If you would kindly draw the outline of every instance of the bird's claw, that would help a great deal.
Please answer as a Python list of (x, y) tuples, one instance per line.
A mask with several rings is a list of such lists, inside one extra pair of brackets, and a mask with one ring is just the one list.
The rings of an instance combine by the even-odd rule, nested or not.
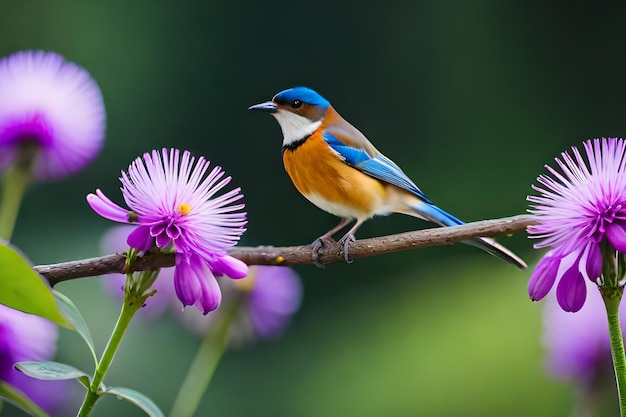
[(343, 246), (344, 258), (347, 263), (351, 263), (354, 261), (353, 260), (350, 256), (350, 249), (352, 245), (356, 240), (356, 238), (352, 235), (347, 235), (340, 239), (339, 244)]
[(312, 244), (312, 249), (314, 264), (319, 268), (324, 268), (325, 266), (320, 259), (321, 255), (321, 251), (325, 246), (336, 244), (335, 240), (331, 237), (323, 236), (314, 241)]

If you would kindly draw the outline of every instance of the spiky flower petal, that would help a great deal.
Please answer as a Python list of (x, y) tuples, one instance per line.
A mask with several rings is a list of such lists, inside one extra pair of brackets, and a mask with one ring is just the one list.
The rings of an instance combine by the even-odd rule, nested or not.
[(621, 253), (626, 253), (626, 144), (623, 139), (603, 138), (583, 142), (586, 158), (573, 146), (571, 155), (567, 152), (561, 153), (561, 159), (555, 158), (559, 170), (546, 166), (550, 175), (541, 175), (537, 180), (539, 184), (532, 186), (540, 195), (527, 197), (532, 204), (529, 211), (539, 223), (528, 228), (531, 237), (542, 239), (534, 248), (548, 247), (552, 248), (540, 262), (531, 277), (528, 288), (531, 299), (538, 300), (546, 295), (554, 283), (558, 281), (556, 295), (560, 306), (566, 311), (577, 312), (584, 304), (587, 294), (584, 278), (595, 282), (602, 274), (602, 244), (608, 244)]
[(231, 177), (225, 177), (221, 167), (215, 167), (208, 173), (209, 162), (201, 156), (198, 160), (186, 151), (164, 149), (144, 154), (142, 158), (137, 158), (121, 176), (123, 197), (131, 210), (126, 210), (112, 202), (99, 190), (87, 196), (88, 203), (101, 216), (118, 222), (138, 224), (137, 228), (128, 236), (127, 243), (141, 252), (154, 248), (165, 249), (170, 247), (176, 252), (176, 264), (174, 279), (176, 292), (183, 305), (194, 305), (205, 314), (216, 309), (222, 297), (213, 275), (224, 274), (232, 278), (244, 278), (247, 274), (247, 266), (242, 262), (227, 255), (228, 249), (235, 245), (244, 231), (246, 213), (242, 212), (244, 204), (234, 204), (243, 197), (239, 187), (219, 195), (217, 194), (231, 181)]

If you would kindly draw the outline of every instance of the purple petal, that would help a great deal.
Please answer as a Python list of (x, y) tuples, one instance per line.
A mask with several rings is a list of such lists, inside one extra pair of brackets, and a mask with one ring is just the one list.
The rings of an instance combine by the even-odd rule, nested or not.
[(114, 203), (109, 199), (97, 188), (96, 194), (88, 194), (86, 198), (88, 203), (95, 212), (103, 217), (113, 221), (124, 223), (130, 223), (128, 219), (129, 211)]
[(554, 284), (560, 263), (560, 258), (553, 256), (551, 251), (546, 254), (540, 261), (531, 275), (528, 285), (528, 292), (531, 300), (536, 301), (540, 300), (546, 296)]
[(193, 305), (200, 294), (201, 290), (200, 282), (197, 277), (197, 274), (192, 264), (185, 259), (182, 254), (176, 254), (176, 264), (174, 274), (174, 284), (176, 293), (183, 306)]
[(603, 264), (602, 260), (602, 256), (600, 246), (594, 242), (588, 243), (588, 245), (580, 259), (580, 265), (579, 270), (591, 281), (595, 283), (597, 279), (601, 276)]
[(139, 226), (132, 232), (128, 235), (127, 239), (127, 243), (130, 247), (134, 248), (139, 251), (148, 251), (154, 247), (154, 238), (151, 236), (149, 226)]
[(168, 246), (171, 242), (171, 240), (167, 235), (166, 233), (162, 233), (156, 236), (156, 244), (159, 248), (163, 248)]
[(559, 281), (556, 292), (558, 302), (562, 309), (567, 312), (576, 312), (581, 309), (585, 301), (587, 292), (585, 280), (579, 270), (578, 266), (578, 262), (576, 262), (565, 271)]
[(181, 254), (177, 254), (176, 259), (176, 267), (174, 276), (176, 293), (184, 306), (193, 305), (205, 314), (216, 309), (219, 305), (221, 301), (221, 292), (216, 280), (207, 263), (198, 256), (193, 256), (186, 260)]
[(202, 274), (199, 279), (201, 290), (200, 296), (199, 296), (194, 305), (199, 310), (205, 315), (218, 308), (221, 302), (222, 294), (219, 286), (209, 267), (201, 261), (199, 261)]
[(150, 227), (150, 231), (153, 237), (157, 237), (158, 235), (163, 234), (167, 225), (165, 222), (160, 222), (156, 224), (155, 224)]
[(234, 279), (238, 279), (245, 278), (248, 274), (248, 267), (245, 263), (238, 259), (228, 255), (225, 255), (210, 263), (210, 267), (214, 274), (218, 276), (227, 276)]
[(173, 240), (178, 239), (181, 233), (180, 234), (180, 229), (176, 224), (172, 223), (170, 223), (165, 230), (168, 237)]
[(623, 223), (619, 222), (620, 223), (614, 223), (609, 225), (606, 230), (606, 236), (609, 241), (613, 247), (617, 250), (622, 253), (626, 253), (626, 229)]

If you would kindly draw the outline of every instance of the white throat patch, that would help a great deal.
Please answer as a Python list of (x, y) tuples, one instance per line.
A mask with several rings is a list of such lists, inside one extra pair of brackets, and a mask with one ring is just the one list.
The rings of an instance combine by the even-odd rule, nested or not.
[(280, 110), (277, 112), (272, 114), (278, 122), (281, 128), (283, 135), (283, 145), (289, 145), (310, 135), (321, 125), (321, 121), (313, 122), (307, 118), (285, 110)]

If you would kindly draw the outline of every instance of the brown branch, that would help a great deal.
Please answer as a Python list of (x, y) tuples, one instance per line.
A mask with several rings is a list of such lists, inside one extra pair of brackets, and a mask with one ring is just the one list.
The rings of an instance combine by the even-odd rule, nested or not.
[[(353, 245), (350, 252), (352, 259), (419, 248), (446, 245), (476, 237), (490, 237), (500, 234), (511, 234), (522, 230), (535, 223), (529, 215), (519, 215), (512, 217), (474, 222), (452, 227), (440, 227), (385, 236), (358, 240)], [(112, 273), (123, 273), (125, 268), (125, 254), (115, 254), (100, 257), (49, 265), (37, 266), (33, 268), (53, 285), (66, 280)], [(310, 245), (302, 246), (276, 247), (270, 246), (248, 247), (235, 247), (228, 253), (250, 265), (299, 265), (315, 263), (313, 251)], [(174, 266), (174, 255), (151, 252), (136, 260), (131, 267), (132, 271), (136, 271)], [(325, 264), (344, 260), (343, 249), (339, 244), (331, 244), (321, 249), (319, 261)]]

